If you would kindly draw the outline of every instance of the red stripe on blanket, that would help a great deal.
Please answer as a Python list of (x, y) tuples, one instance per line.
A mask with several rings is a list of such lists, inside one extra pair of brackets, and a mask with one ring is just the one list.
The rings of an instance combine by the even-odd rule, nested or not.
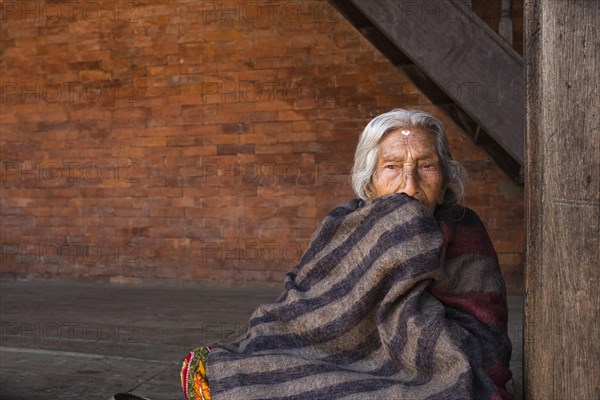
[(444, 237), (444, 244), (443, 242), (444, 247), (448, 246), (450, 242), (454, 241), (454, 231), (450, 228), (444, 223), (443, 222), (440, 226), (441, 229)]
[(431, 293), (446, 306), (462, 310), (473, 316), (483, 323), (489, 326), (500, 326), (506, 333), (508, 316), (506, 301), (502, 295), (494, 292), (482, 293), (450, 294), (433, 289), (432, 288)]
[(500, 391), (501, 399), (504, 400), (513, 400), (515, 399), (513, 395), (504, 389), (500, 388), (498, 388), (499, 393)]
[[(453, 233), (451, 246), (447, 247), (446, 260), (465, 254), (476, 254), (496, 258), (496, 254), (491, 241), (482, 226), (475, 225), (470, 227), (462, 226), (458, 227)], [(449, 238), (448, 231), (449, 229), (444, 226), (442, 226), (445, 238)]]
[(515, 399), (513, 395), (502, 388), (496, 387), (497, 391), (493, 394), (490, 400), (513, 400)]
[[(486, 371), (487, 375), (493, 380), (497, 388), (498, 400), (513, 400), (514, 398), (512, 394), (505, 390), (505, 385), (512, 377), (512, 372), (500, 361), (499, 361)], [(492, 397), (496, 399), (496, 396)]]
[(505, 389), (505, 383), (509, 381), (512, 377), (512, 373), (501, 361), (497, 361), (495, 364), (486, 371), (487, 374), (500, 388)]

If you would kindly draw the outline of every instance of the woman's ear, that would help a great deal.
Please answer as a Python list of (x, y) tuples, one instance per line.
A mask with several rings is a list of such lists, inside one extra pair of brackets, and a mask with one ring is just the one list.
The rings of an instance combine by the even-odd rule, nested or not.
[(365, 190), (365, 192), (369, 200), (370, 198), (371, 200), (373, 194), (371, 186), (373, 184), (370, 182), (366, 185)]

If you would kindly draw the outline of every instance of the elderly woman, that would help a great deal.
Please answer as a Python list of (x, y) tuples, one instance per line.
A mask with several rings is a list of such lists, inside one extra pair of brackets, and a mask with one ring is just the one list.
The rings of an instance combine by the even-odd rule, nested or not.
[(494, 249), (483, 225), (475, 213), (457, 203), (463, 193), (463, 167), (452, 158), (442, 123), (428, 113), (398, 109), (374, 118), (366, 127), (358, 142), (352, 174), (352, 185), (359, 198), (337, 207), (324, 220), (313, 236), (310, 246), (295, 269), (286, 275), (284, 292), (274, 303), (261, 305), (252, 315), (246, 332), (230, 343), (219, 343), (194, 349), (184, 361), (181, 377), (187, 399), (276, 399), (511, 399), (504, 386), (511, 376), (508, 366), (512, 346), (507, 336), (507, 310), (504, 285)]

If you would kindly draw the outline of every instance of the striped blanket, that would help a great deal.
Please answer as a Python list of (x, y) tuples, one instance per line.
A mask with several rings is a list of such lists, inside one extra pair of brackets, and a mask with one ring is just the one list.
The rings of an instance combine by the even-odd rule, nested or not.
[(394, 194), (369, 201), (353, 200), (333, 210), (325, 219), (314, 235), (298, 266), (286, 275), (284, 292), (275, 302), (260, 306), (251, 317), (247, 331), (230, 343), (218, 343), (210, 352), (208, 368), (212, 400), (231, 399), (325, 399), (512, 399), (503, 386), (510, 379), (509, 362), (511, 345), (507, 335), (507, 310), (504, 285), (499, 269), (496, 255), (483, 225), (475, 213), (461, 206), (439, 207), (433, 218), (421, 203), (403, 194)]

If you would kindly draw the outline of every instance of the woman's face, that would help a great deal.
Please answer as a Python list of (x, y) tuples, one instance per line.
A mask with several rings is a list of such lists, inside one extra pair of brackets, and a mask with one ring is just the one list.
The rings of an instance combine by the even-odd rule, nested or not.
[(443, 203), (445, 190), (439, 157), (436, 151), (434, 135), (424, 130), (415, 128), (398, 129), (385, 135), (378, 145), (378, 156), (375, 171), (367, 191), (371, 199), (393, 193), (404, 193), (419, 200), (433, 213), (437, 205)]

